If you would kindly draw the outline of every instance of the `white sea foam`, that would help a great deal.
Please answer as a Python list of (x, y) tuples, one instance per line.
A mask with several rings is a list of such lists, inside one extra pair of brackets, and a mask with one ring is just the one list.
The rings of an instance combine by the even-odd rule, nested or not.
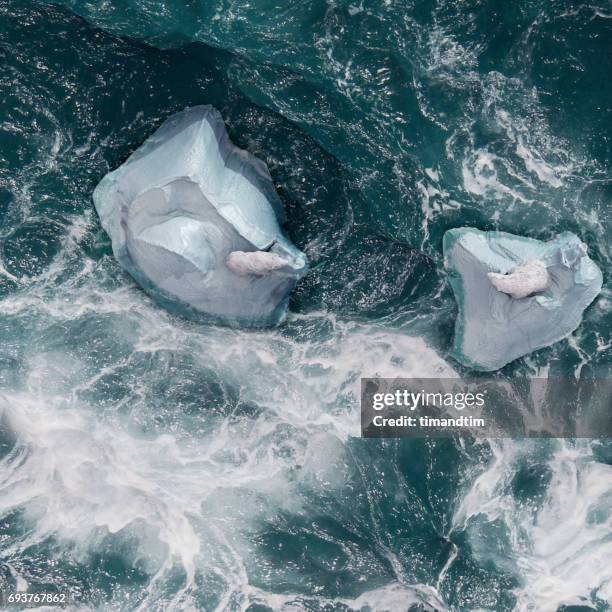
[[(95, 273), (90, 280), (85, 277), (69, 299), (38, 286), (4, 300), (3, 313), (45, 322), (47, 330), (36, 351), (27, 357), (22, 387), (3, 393), (1, 411), (18, 442), (0, 464), (0, 515), (21, 508), (29, 528), (4, 551), (10, 557), (51, 537), (71, 548), (82, 563), (108, 537), (131, 542), (133, 564), (152, 576), (142, 610), (164, 599), (177, 609), (188, 609), (196, 582), (213, 575), (225, 585), (225, 602), (247, 602), (278, 597), (260, 592), (254, 599), (245, 565), (256, 564), (250, 538), (264, 520), (277, 511), (301, 512), (303, 487), (341, 490), (346, 485), (346, 440), (359, 434), (358, 399), (361, 376), (454, 376), (454, 371), (421, 339), (375, 325), (342, 322), (324, 313), (293, 317), (289, 325), (312, 325), (320, 329), (311, 340), (295, 340), (282, 331), (252, 332), (213, 327), (191, 326), (155, 307), (135, 288), (101, 292)], [(133, 360), (187, 353), (195, 359), (198, 368), (209, 368), (223, 380), (234, 380), (240, 387), (241, 400), (264, 407), (258, 417), (208, 419), (209, 428), (190, 429), (188, 424), (153, 434), (143, 434), (140, 424), (151, 421), (157, 406), (150, 405), (146, 391), (154, 379), (134, 380), (134, 391), (128, 403), (115, 405), (90, 403), (98, 384), (126, 369)], [(110, 347), (127, 342), (131, 348), (119, 358), (97, 358), (93, 367), (62, 340), (62, 329), (74, 329), (105, 316), (105, 333), (111, 336)], [(352, 602), (360, 607), (378, 602), (378, 610), (392, 609), (399, 597), (438, 601), (432, 588), (398, 584), (363, 596)], [(167, 601), (166, 584), (178, 570), (184, 575), (182, 587)], [(149, 377), (173, 375), (152, 370)], [(215, 404), (202, 406), (214, 414)]]
[[(516, 473), (517, 462), (523, 457), (535, 452), (535, 442), (504, 441), (493, 445), (494, 457), (487, 469), (477, 477), (463, 498), (453, 518), (453, 529), (466, 529), (470, 534), (470, 522), (483, 515), (489, 524), (500, 519), (507, 528), (512, 548), (512, 557), (506, 560), (515, 565), (523, 585), (517, 591), (517, 610), (536, 610), (555, 612), (561, 605), (584, 605), (598, 601), (612, 603), (612, 573), (607, 559), (612, 556), (612, 542), (609, 537), (612, 526), (610, 503), (612, 496), (612, 466), (596, 461), (592, 454), (591, 443), (587, 441), (572, 443), (565, 441), (556, 441), (557, 448), (546, 463), (551, 471), (551, 478), (541, 508), (518, 501), (512, 492), (511, 483)], [(478, 533), (484, 528), (479, 524)], [(472, 537), (479, 536), (472, 530)]]
[[(105, 260), (68, 290), (70, 299), (35, 285), (2, 301), (4, 313), (45, 322), (48, 329), (61, 329), (104, 316), (106, 333), (128, 342), (131, 348), (122, 358), (90, 366), (49, 332), (27, 360), (24, 387), (3, 394), (2, 410), (19, 442), (0, 465), (0, 513), (22, 508), (31, 528), (8, 548), (9, 555), (51, 537), (73, 546), (82, 561), (109, 535), (132, 542), (134, 564), (152, 576), (142, 610), (164, 599), (178, 609), (190, 609), (195, 581), (213, 575), (225, 585), (225, 594), (217, 609), (245, 609), (253, 602), (265, 603), (276, 609), (300, 609), (302, 595), (279, 595), (252, 587), (248, 569), (258, 562), (249, 540), (269, 515), (281, 511), (303, 513), (303, 488), (341, 492), (347, 481), (346, 441), (358, 434), (357, 399), (360, 376), (457, 376), (454, 370), (420, 339), (382, 326), (342, 321), (324, 311), (292, 317), (287, 326), (314, 326), (313, 338), (297, 340), (283, 330), (256, 332), (188, 325), (157, 308), (132, 286), (103, 291)], [(541, 509), (516, 501), (510, 486), (519, 460), (534, 451), (535, 442), (492, 443), (493, 460), (468, 486), (455, 513), (450, 533), (465, 530), (473, 538), (472, 521), (483, 515), (489, 524), (500, 519), (508, 532), (513, 551), (510, 559), (491, 558), (516, 572), (523, 584), (517, 591), (518, 609), (554, 610), (563, 603), (578, 602), (595, 592), (600, 599), (609, 601), (612, 576), (605, 561), (612, 552), (606, 536), (612, 526), (609, 510), (612, 468), (595, 461), (587, 444), (560, 443), (548, 462), (553, 475)], [(157, 408), (135, 394), (124, 410), (105, 409), (86, 400), (99, 382), (144, 355), (152, 357), (185, 351), (223, 378), (240, 382), (242, 400), (266, 407), (256, 418), (210, 420), (210, 430), (168, 429), (161, 433), (144, 434), (139, 427)], [(355, 609), (395, 610), (398, 601), (421, 601), (437, 611), (445, 606), (439, 592), (422, 585), (406, 585), (398, 566), (398, 582), (351, 599), (313, 598), (319, 605), (341, 603)], [(182, 587), (168, 599), (165, 583), (178, 567), (184, 575)], [(452, 551), (437, 582), (440, 589), (457, 557)], [(133, 381), (144, 390), (151, 380)], [(288, 427), (293, 432), (289, 437), (278, 434)]]
[(395, 612), (399, 610), (406, 610), (413, 606), (417, 606), (425, 612), (443, 612), (448, 609), (435, 589), (427, 585), (413, 585), (407, 586), (397, 582), (379, 588), (370, 590), (353, 599), (343, 598), (333, 599), (321, 597), (305, 597), (299, 594), (281, 595), (272, 595), (253, 588), (246, 590), (241, 610), (245, 610), (250, 603), (263, 603), (280, 612), (291, 612), (312, 609), (311, 603), (315, 603), (318, 609), (342, 605), (347, 606), (351, 610), (367, 610), (373, 612)]
[[(130, 342), (132, 350), (119, 360), (92, 368), (49, 335), (28, 360), (24, 387), (3, 394), (2, 410), (19, 442), (0, 465), (0, 513), (22, 508), (31, 528), (8, 548), (9, 556), (50, 537), (75, 546), (75, 552), (83, 561), (107, 535), (132, 541), (134, 563), (152, 576), (142, 610), (163, 599), (180, 609), (189, 609), (195, 582), (213, 574), (226, 586), (222, 605), (243, 609), (258, 601), (279, 609), (300, 609), (300, 595), (276, 595), (252, 586), (247, 568), (258, 563), (249, 541), (271, 512), (303, 512), (302, 488), (341, 491), (347, 482), (346, 441), (358, 434), (357, 399), (360, 376), (456, 376), (456, 372), (420, 339), (378, 325), (343, 322), (324, 312), (292, 317), (288, 326), (315, 325), (313, 340), (297, 340), (282, 331), (256, 332), (186, 325), (153, 306), (138, 290), (129, 287), (103, 293), (94, 278), (69, 299), (39, 294), (33, 287), (2, 302), (16, 316), (33, 318), (64, 326), (102, 315), (117, 321), (106, 330)], [(467, 530), (478, 515), (490, 522), (501, 520), (509, 533), (513, 558), (496, 562), (513, 565), (523, 585), (516, 593), (520, 609), (554, 610), (560, 603), (578, 602), (595, 592), (601, 600), (609, 599), (612, 576), (605, 561), (612, 552), (606, 536), (612, 526), (609, 510), (612, 468), (595, 461), (586, 442), (574, 447), (562, 442), (548, 462), (553, 474), (542, 508), (526, 507), (513, 496), (510, 485), (519, 460), (534, 450), (534, 443), (506, 442), (492, 444), (493, 460), (469, 485), (456, 510), (450, 532)], [(210, 420), (210, 430), (169, 429), (160, 434), (144, 435), (138, 426), (156, 408), (136, 395), (125, 411), (105, 410), (84, 400), (102, 379), (143, 355), (157, 356), (184, 350), (225, 378), (241, 382), (242, 400), (266, 407), (256, 418)], [(430, 587), (405, 584), (398, 568), (398, 583), (351, 599), (315, 599), (319, 604), (342, 603), (354, 609), (393, 610), (398, 600), (421, 601), (436, 610), (445, 608), (441, 596)], [(165, 584), (178, 567), (184, 575), (182, 587), (169, 600)], [(443, 584), (457, 556), (451, 553), (437, 584)], [(293, 432), (289, 438), (278, 434), (287, 426)]]

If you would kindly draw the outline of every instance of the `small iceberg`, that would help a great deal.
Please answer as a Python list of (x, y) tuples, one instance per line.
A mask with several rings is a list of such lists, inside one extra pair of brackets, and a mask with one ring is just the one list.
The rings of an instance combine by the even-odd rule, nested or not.
[(286, 315), (290, 291), (307, 270), (307, 258), (289, 240), (281, 230), (282, 207), (266, 165), (249, 153), (234, 146), (230, 141), (220, 114), (212, 106), (196, 106), (172, 116), (120, 167), (103, 178), (94, 191), (93, 199), (103, 227), (111, 238), (114, 255), (125, 270), (157, 301), (168, 309), (193, 319), (253, 327), (271, 326), (282, 322)]
[(503, 232), (485, 232), (471, 228), (458, 228), (446, 231), (443, 242), (444, 261), (458, 305), (458, 312), (452, 356), (466, 366), (482, 371), (496, 370), (516, 359), (540, 348), (551, 345), (572, 333), (581, 323), (583, 312), (599, 293), (602, 287), (602, 272), (588, 256), (586, 245), (572, 232), (564, 232), (548, 243)]

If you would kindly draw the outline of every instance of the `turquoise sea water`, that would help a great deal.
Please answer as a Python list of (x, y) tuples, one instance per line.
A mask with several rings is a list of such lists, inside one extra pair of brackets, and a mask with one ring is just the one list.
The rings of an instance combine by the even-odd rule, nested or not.
[[(448, 358), (456, 306), (441, 268), (442, 232), (451, 227), (496, 228), (545, 240), (566, 229), (582, 237), (604, 274), (604, 291), (586, 312), (584, 323), (569, 339), (507, 366), (498, 376), (610, 376), (612, 305), (610, 286), (612, 175), (612, 7), (609, 2), (461, 1), (220, 0), (198, 1), (125, 0), (118, 2), (0, 0), (0, 586), (4, 589), (69, 589), (81, 610), (608, 610), (612, 604), (612, 447), (610, 441), (376, 441), (359, 439), (358, 389), (360, 376), (446, 376), (471, 373)], [(311, 261), (312, 270), (293, 293), (289, 321), (277, 330), (256, 332), (195, 325), (157, 307), (118, 266), (91, 204), (91, 192), (102, 176), (118, 165), (172, 113), (198, 103), (218, 107), (234, 142), (266, 161), (288, 214), (287, 233)]]

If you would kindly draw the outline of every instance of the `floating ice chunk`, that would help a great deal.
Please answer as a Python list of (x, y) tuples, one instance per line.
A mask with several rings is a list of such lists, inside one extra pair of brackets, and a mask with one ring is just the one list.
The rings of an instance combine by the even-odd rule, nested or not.
[(515, 299), (521, 299), (529, 296), (535, 293), (543, 291), (549, 287), (550, 283), (550, 276), (543, 262), (536, 260), (530, 260), (525, 263), (515, 267), (509, 274), (501, 274), (493, 272), (489, 272), (487, 276), (497, 290), (508, 294)]
[(580, 325), (583, 311), (595, 298), (602, 288), (602, 274), (598, 267), (587, 255), (586, 245), (574, 234), (566, 231), (547, 243), (502, 232), (484, 232), (470, 228), (458, 228), (447, 231), (444, 237), (444, 260), (458, 305), (458, 314), (452, 355), (460, 362), (477, 370), (488, 371), (499, 369), (508, 363), (535, 350), (552, 344), (569, 335)]
[(282, 207), (265, 164), (247, 152), (237, 148), (230, 141), (219, 113), (210, 106), (198, 106), (176, 114), (168, 120), (118, 169), (106, 175), (95, 189), (93, 197), (102, 225), (111, 238), (114, 253), (119, 262), (150, 295), (167, 308), (192, 318), (257, 327), (278, 324), (286, 315), (289, 293), (307, 269), (307, 258), (290, 242), (281, 229)]

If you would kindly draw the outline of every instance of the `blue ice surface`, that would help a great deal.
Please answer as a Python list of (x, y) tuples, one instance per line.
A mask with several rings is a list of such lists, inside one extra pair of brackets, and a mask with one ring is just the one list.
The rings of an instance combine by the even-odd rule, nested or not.
[[(94, 191), (93, 199), (103, 227), (111, 238), (113, 253), (123, 268), (157, 301), (169, 310), (196, 320), (249, 327), (265, 327), (281, 323), (287, 314), (289, 293), (308, 268), (306, 256), (293, 245), (281, 229), (282, 206), (265, 163), (230, 142), (221, 115), (212, 106), (196, 106), (178, 113), (170, 118), (118, 168), (104, 177)], [(234, 251), (246, 252), (267, 251), (285, 260), (286, 264), (263, 275), (237, 274), (226, 265), (227, 256)]]
[[(443, 245), (445, 266), (458, 304), (458, 311), (452, 356), (468, 367), (482, 371), (493, 371), (520, 357), (552, 344), (568, 336), (581, 324), (583, 312), (601, 291), (603, 279), (600, 269), (588, 256), (586, 245), (572, 232), (564, 232), (548, 243), (503, 232), (485, 232), (473, 228), (463, 227), (449, 230), (444, 235)], [(539, 260), (544, 263), (551, 278), (550, 286), (543, 292), (519, 299), (497, 290), (487, 277), (487, 272), (510, 273), (514, 267), (529, 260)]]

